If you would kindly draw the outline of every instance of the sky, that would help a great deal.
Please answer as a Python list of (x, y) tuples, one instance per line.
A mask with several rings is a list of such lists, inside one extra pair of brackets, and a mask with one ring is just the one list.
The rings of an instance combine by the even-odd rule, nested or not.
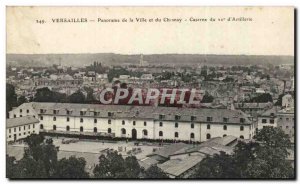
[[(290, 7), (216, 7), (212, 8), (204, 7), (7, 7), (6, 27), (7, 31), (7, 53), (26, 54), (73, 53), (107, 53), (130, 54), (164, 54), (168, 53), (189, 54), (262, 55), (294, 55), (294, 9)], [(128, 22), (108, 23), (98, 22), (98, 18), (105, 19), (128, 19), (145, 18), (149, 20), (153, 18), (153, 22)], [(52, 20), (57, 18), (83, 18), (89, 20), (94, 20), (94, 22), (72, 23), (53, 23)], [(242, 17), (252, 19), (252, 21), (226, 21), (230, 17), (238, 18)], [(163, 22), (164, 18), (173, 19), (182, 19), (181, 23), (177, 22)], [(199, 21), (190, 21), (190, 19), (207, 19), (207, 22)], [(37, 23), (38, 20), (46, 20), (44, 24)], [(156, 18), (162, 19), (162, 22), (155, 22)], [(216, 21), (208, 21), (213, 17)]]

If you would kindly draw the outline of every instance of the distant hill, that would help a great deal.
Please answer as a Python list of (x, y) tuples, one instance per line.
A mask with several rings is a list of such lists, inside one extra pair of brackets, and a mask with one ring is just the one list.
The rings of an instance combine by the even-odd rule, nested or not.
[[(138, 64), (140, 59), (140, 55), (125, 55), (109, 53), (97, 53), (95, 54), (7, 54), (7, 64), (13, 66), (50, 66), (54, 64), (60, 64), (68, 66), (72, 66), (77, 67), (89, 65), (95, 61), (101, 62), (107, 65), (120, 65), (126, 63)], [(203, 64), (204, 65), (237, 65), (260, 64), (271, 64), (275, 65), (284, 64), (293, 64), (294, 60), (294, 56), (271, 56), (237, 55), (212, 55), (190, 54), (155, 54), (151, 55), (144, 55), (143, 58), (151, 65), (155, 65), (162, 64), (178, 66), (189, 65)]]

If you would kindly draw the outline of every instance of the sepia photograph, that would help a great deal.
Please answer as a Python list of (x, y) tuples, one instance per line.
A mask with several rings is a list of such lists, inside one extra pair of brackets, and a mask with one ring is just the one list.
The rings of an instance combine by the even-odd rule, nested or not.
[(6, 112), (5, 132), (6, 176), (9, 180), (42, 179), (151, 180), (188, 180), (229, 179), (252, 180), (269, 179), (296, 180), (296, 162), (295, 149), (296, 145), (295, 116), (296, 101), (295, 72), (295, 7), (130, 7), (78, 6), (6, 6)]

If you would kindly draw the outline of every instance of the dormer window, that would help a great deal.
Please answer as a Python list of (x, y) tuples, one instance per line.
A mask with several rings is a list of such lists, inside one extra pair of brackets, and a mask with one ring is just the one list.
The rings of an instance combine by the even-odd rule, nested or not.
[(229, 118), (225, 118), (224, 116), (223, 121), (224, 122), (228, 122)]
[(112, 116), (112, 112), (108, 112), (108, 116), (111, 117)]
[(180, 120), (181, 116), (179, 115), (175, 115), (175, 120)]
[(191, 121), (195, 121), (196, 120), (196, 116), (191, 116)]
[(66, 114), (69, 115), (70, 115), (70, 111), (68, 110), (66, 110)]
[(40, 109), (40, 113), (44, 113), (44, 110), (42, 109)]
[(270, 116), (274, 116), (274, 113), (271, 113)]
[(207, 117), (207, 121), (210, 122), (214, 121), (213, 120), (213, 117)]
[(244, 118), (240, 118), (240, 123), (244, 123), (245, 121), (245, 119)]
[(53, 114), (57, 114), (58, 112), (58, 110), (53, 110)]
[(161, 120), (165, 118), (165, 115), (161, 114), (160, 113), (159, 118)]

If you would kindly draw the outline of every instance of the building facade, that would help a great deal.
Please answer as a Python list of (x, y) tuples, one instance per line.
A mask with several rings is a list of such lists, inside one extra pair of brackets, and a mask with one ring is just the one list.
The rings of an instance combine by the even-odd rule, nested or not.
[(136, 106), (107, 105), (85, 104), (55, 103), (48, 103), (32, 102), (23, 104), (9, 112), (9, 117), (15, 118), (29, 115), (39, 119), (39, 127), (40, 131), (60, 133), (118, 137), (138, 139), (160, 139), (194, 141), (202, 142), (214, 137), (222, 137), (230, 135), (244, 139), (251, 139), (255, 132), (254, 123), (248, 115), (240, 111), (225, 109), (206, 109), (182, 108), (168, 107)]
[(35, 118), (32, 116), (22, 116), (24, 117), (13, 118), (7, 119), (6, 124), (6, 131), (7, 141), (17, 141), (17, 140), (25, 138), (30, 135), (34, 133), (37, 134), (39, 133), (39, 120)]

